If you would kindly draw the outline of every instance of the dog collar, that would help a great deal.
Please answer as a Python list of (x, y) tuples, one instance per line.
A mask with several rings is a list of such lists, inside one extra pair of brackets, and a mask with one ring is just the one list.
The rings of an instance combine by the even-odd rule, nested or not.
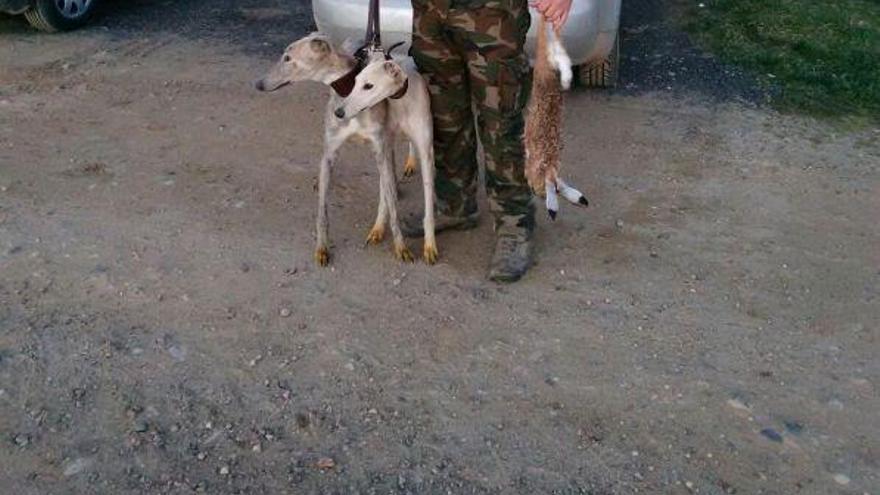
[(407, 92), (408, 88), (408, 81), (407, 79), (404, 83), (403, 87), (397, 92), (389, 97), (389, 98), (394, 99), (399, 99), (403, 97)]

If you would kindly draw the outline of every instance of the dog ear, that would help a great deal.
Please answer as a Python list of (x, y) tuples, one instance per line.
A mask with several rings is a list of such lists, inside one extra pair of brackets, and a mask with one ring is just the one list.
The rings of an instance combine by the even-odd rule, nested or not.
[(321, 56), (324, 56), (330, 53), (331, 49), (330, 45), (326, 39), (320, 38), (316, 38), (311, 40), (309, 45), (312, 51)]
[(390, 61), (386, 61), (383, 65), (384, 69), (395, 81), (400, 82), (405, 78), (402, 70), (399, 65), (394, 62)]

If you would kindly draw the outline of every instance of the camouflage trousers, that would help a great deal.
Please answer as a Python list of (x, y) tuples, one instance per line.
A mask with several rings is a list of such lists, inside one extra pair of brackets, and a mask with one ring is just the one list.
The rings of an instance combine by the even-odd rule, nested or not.
[(531, 76), (524, 46), (530, 23), (527, 0), (412, 0), (414, 15), (413, 38), (411, 53), (421, 73), (428, 80), (434, 123), (434, 146), (437, 171), (435, 185), (439, 212), (458, 217), (475, 213), (478, 181), (477, 132), (484, 151), (486, 171), (486, 186), (491, 208), (500, 223), (514, 225), (533, 221), (534, 213), (533, 196), (524, 175), (525, 153), (523, 142), (524, 120), (523, 112), (528, 100)]

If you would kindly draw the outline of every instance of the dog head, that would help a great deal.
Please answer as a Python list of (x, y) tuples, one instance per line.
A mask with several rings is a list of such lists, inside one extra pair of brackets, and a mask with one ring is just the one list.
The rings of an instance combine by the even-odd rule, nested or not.
[(305, 81), (323, 81), (327, 76), (341, 65), (347, 65), (344, 57), (336, 52), (327, 36), (320, 33), (313, 33), (290, 44), (285, 50), (280, 60), (260, 79), (255, 82), (256, 89), (263, 91), (274, 91), (292, 82)]
[(357, 75), (352, 93), (343, 100), (342, 105), (335, 110), (335, 115), (339, 118), (350, 118), (393, 95), (402, 91), (407, 83), (407, 74), (396, 62), (389, 60), (378, 60), (369, 64)]

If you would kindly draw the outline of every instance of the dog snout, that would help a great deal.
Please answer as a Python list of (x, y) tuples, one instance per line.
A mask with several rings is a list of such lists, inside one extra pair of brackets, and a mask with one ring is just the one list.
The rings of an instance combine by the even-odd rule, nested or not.
[(334, 113), (336, 117), (341, 119), (345, 117), (345, 111), (343, 107), (340, 107), (336, 109)]
[(262, 79), (258, 79), (260, 80), (255, 81), (254, 85), (257, 90), (260, 91), (265, 91), (266, 89), (265, 81)]

